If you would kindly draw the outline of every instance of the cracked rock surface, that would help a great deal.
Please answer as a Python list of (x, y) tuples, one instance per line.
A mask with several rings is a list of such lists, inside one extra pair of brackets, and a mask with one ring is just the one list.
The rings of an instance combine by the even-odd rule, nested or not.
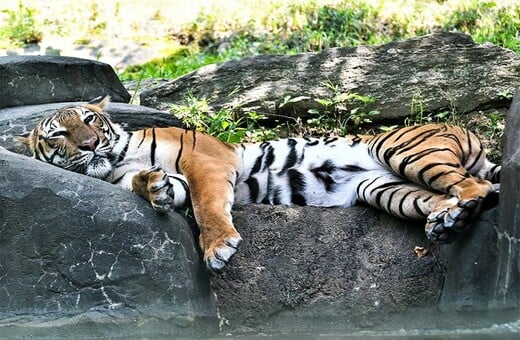
[(115, 72), (109, 65), (96, 61), (70, 57), (66, 58), (51, 56), (9, 56), (0, 58), (0, 83), (2, 83), (2, 92), (0, 98), (0, 108), (36, 104), (51, 103), (69, 101), (88, 101), (99, 96), (109, 94), (114, 102), (126, 102), (130, 101), (130, 95), (119, 81)]
[(138, 319), (144, 315), (160, 319), (165, 323), (178, 323), (180, 331), (205, 333), (212, 323), (196, 328), (186, 328), (201, 319), (215, 318), (215, 311), (208, 290), (206, 273), (200, 259), (190, 226), (179, 214), (157, 214), (139, 197), (129, 192), (115, 189), (111, 184), (66, 171), (20, 155), (12, 154), (0, 147), (0, 259), (0, 325), (11, 322), (14, 315), (39, 316), (46, 320), (55, 320), (69, 316), (95, 313), (116, 314)]

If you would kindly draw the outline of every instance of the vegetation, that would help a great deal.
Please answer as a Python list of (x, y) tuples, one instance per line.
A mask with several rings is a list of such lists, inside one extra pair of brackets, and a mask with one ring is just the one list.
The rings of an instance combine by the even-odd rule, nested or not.
[(183, 25), (179, 32), (171, 35), (171, 39), (180, 43), (176, 51), (167, 56), (142, 65), (130, 67), (121, 74), (122, 79), (132, 79), (152, 77), (174, 78), (207, 64), (258, 54), (282, 54), (319, 51), (325, 48), (343, 46), (355, 46), (363, 44), (378, 44), (441, 31), (454, 31), (468, 33), (477, 42), (491, 42), (520, 53), (520, 3), (515, 1), (458, 0), (392, 1), (345, 0), (331, 1), (273, 1), (263, 1), (261, 10), (238, 17), (218, 5), (201, 11), (196, 19)]
[(42, 33), (40, 25), (37, 22), (35, 18), (35, 13), (34, 9), (27, 7), (20, 1), (17, 9), (5, 9), (1, 11), (6, 17), (5, 24), (0, 27), (0, 48), (4, 48), (10, 45), (18, 46), (22, 46), (26, 44), (37, 43), (41, 41), (42, 37)]

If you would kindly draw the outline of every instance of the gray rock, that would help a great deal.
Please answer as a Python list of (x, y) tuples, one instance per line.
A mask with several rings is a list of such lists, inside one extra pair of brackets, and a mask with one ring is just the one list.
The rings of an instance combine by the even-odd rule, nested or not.
[[(225, 271), (211, 279), (220, 315), (226, 322), (222, 330), (232, 332), (254, 331), (259, 332), (296, 332), (326, 331), (337, 328), (350, 331), (368, 328), (383, 327), (398, 329), (404, 327), (402, 313), (417, 310), (426, 311), (435, 306), (440, 295), (444, 279), (443, 255), (438, 248), (428, 243), (421, 224), (397, 219), (369, 207), (337, 208), (326, 209), (309, 207), (257, 206), (234, 207), (233, 215), (235, 223), (244, 240), (239, 251)], [(419, 258), (414, 252), (415, 245), (429, 249), (429, 255)], [(399, 315), (400, 321), (394, 318)]]
[(216, 332), (217, 319), (208, 284), (208, 278), (190, 228), (185, 219), (176, 213), (158, 214), (141, 198), (105, 182), (63, 170), (23, 156), (0, 149), (0, 247), (0, 329), (9, 331), (17, 327), (29, 327), (33, 335), (47, 327), (67, 333), (71, 328), (80, 335), (93, 322), (106, 325), (100, 333), (105, 336), (115, 331), (119, 334), (151, 334), (199, 336)]
[(75, 101), (88, 101), (99, 96), (107, 94), (111, 96), (113, 102), (126, 102), (130, 101), (130, 95), (119, 80), (113, 69), (107, 64), (91, 60), (68, 57), (50, 56), (9, 56), (0, 58), (0, 82), (2, 86), (0, 101), (0, 108), (26, 105)]
[(520, 139), (519, 135), (520, 127), (520, 87), (516, 93), (508, 116), (506, 125), (503, 164), (500, 199), (501, 203), (500, 211), (501, 219), (498, 229), (496, 278), (492, 303), (495, 308), (513, 308), (520, 309), (520, 191)]
[[(71, 105), (77, 105), (81, 103), (77, 102), (65, 102), (63, 103), (55, 103), (23, 106), (0, 109), (0, 146), (14, 152), (28, 155), (29, 151), (22, 144), (17, 141), (15, 137), (28, 134), (42, 118), (51, 114), (58, 109)], [(121, 103), (109, 103), (106, 110), (109, 114), (112, 120), (121, 124), (128, 130), (135, 130), (150, 127), (182, 126), (182, 122), (171, 114), (146, 107)]]
[[(352, 48), (332, 48), (321, 52), (292, 55), (260, 55), (204, 67), (172, 81), (141, 93), (140, 104), (165, 110), (172, 103), (184, 103), (188, 92), (199, 98), (212, 98), (211, 105), (216, 109), (223, 107), (236, 107), (245, 112), (254, 111), (279, 120), (286, 116), (308, 116), (308, 109), (322, 108), (314, 99), (331, 99), (334, 95), (333, 91), (322, 83), (329, 82), (337, 87), (339, 93), (356, 93), (376, 99), (366, 110), (380, 110), (380, 115), (372, 119), (402, 119), (410, 115), (413, 105), (422, 107), (425, 114), (454, 109), (461, 113), (490, 108), (506, 108), (511, 102), (499, 93), (512, 93), (520, 84), (520, 55), (491, 44), (476, 45), (470, 37), (462, 34), (441, 33), (377, 46), (363, 46)], [(285, 96), (293, 99), (284, 104)]]

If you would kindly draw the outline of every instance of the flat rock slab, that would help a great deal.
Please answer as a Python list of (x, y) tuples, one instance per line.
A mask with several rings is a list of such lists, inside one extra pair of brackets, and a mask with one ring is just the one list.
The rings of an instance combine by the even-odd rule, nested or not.
[[(362, 46), (351, 48), (331, 48), (318, 53), (305, 53), (293, 55), (260, 55), (204, 67), (179, 78), (141, 93), (140, 104), (164, 110), (171, 104), (185, 103), (188, 94), (201, 98), (211, 99), (209, 104), (216, 110), (223, 107), (234, 107), (243, 112), (254, 111), (277, 120), (286, 117), (309, 117), (309, 109), (325, 110), (315, 99), (331, 99), (336, 93), (355, 93), (373, 98), (374, 102), (367, 106), (365, 110), (379, 110), (381, 114), (371, 119), (402, 119), (421, 109), (424, 114), (456, 109), (459, 114), (487, 108), (507, 108), (511, 100), (500, 94), (512, 94), (520, 84), (520, 56), (512, 51), (490, 44), (475, 44), (469, 36), (462, 34), (442, 33), (376, 46)], [(337, 88), (335, 93), (325, 82)]]
[(0, 101), (0, 108), (26, 105), (76, 101), (88, 101), (103, 95), (110, 95), (113, 102), (123, 102), (128, 103), (131, 97), (120, 81), (115, 72), (110, 65), (92, 60), (69, 57), (49, 56), (9, 56), (0, 58), (0, 82), (2, 86)]

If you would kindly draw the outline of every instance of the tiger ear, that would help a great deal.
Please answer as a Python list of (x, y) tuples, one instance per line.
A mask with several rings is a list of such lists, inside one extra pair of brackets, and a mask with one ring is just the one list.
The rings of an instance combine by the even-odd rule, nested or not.
[(103, 95), (105, 96), (100, 96), (95, 98), (88, 102), (88, 104), (94, 105), (100, 108), (100, 109), (104, 109), (106, 106), (110, 101), (110, 96), (108, 95)]
[(34, 151), (34, 139), (35, 141), (34, 135), (32, 130), (29, 134), (16, 136), (15, 137), (16, 140), (21, 143), (26, 147), (28, 147), (33, 153)]

